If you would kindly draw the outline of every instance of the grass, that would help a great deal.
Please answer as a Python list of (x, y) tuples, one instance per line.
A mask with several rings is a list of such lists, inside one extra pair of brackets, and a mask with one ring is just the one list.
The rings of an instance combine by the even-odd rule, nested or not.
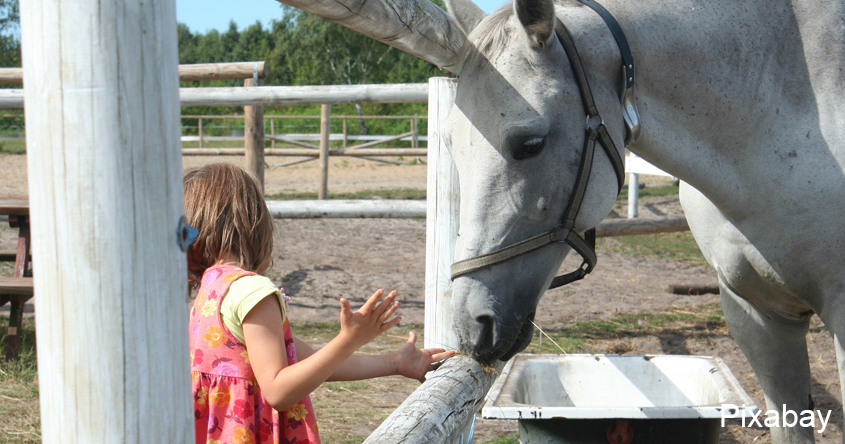
[(25, 141), (3, 141), (0, 145), (0, 154), (26, 154), (26, 145)]
[[(35, 347), (35, 324), (33, 318), (25, 318), (21, 334), (21, 344), (18, 357), (15, 361), (7, 362), (0, 357), (0, 415), (3, 419), (0, 429), (0, 442), (7, 443), (40, 443), (40, 423), (38, 399), (39, 393), (37, 377), (37, 369)], [(0, 334), (0, 344), (4, 344), (6, 339), (6, 328)]]
[[(670, 185), (648, 186), (638, 190), (638, 197), (653, 197), (678, 196), (678, 187), (670, 184)], [(627, 201), (628, 195), (628, 187), (625, 185), (616, 200), (622, 200)]]
[[(426, 190), (407, 188), (390, 188), (388, 189), (366, 190), (353, 192), (341, 193), (329, 193), (328, 199), (356, 200), (361, 199), (411, 199), (420, 200), (426, 198)], [(310, 200), (317, 199), (317, 192), (304, 192), (284, 191), (266, 196), (264, 197), (269, 200)]]
[(513, 444), (518, 443), (517, 439), (515, 437), (511, 436), (506, 436), (504, 437), (500, 437), (485, 441), (479, 444)]
[(654, 334), (666, 330), (678, 330), (720, 325), (724, 324), (723, 315), (719, 304), (708, 304), (700, 306), (657, 313), (621, 313), (610, 319), (570, 323), (559, 329), (543, 329), (548, 337), (536, 330), (534, 338), (524, 352), (531, 353), (561, 353), (562, 351), (550, 341), (549, 337), (567, 353), (595, 353), (604, 351), (595, 347), (591, 342)]
[(643, 256), (658, 257), (683, 261), (691, 265), (707, 265), (706, 261), (693, 237), (690, 232), (675, 232), (644, 235), (601, 238), (596, 241), (598, 250)]

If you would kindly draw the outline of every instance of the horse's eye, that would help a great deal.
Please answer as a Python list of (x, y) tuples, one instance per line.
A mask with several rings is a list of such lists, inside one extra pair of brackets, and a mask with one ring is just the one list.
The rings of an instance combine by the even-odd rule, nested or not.
[(534, 137), (525, 141), (520, 148), (515, 151), (513, 155), (516, 160), (521, 160), (532, 157), (540, 153), (546, 145), (546, 139), (541, 137)]

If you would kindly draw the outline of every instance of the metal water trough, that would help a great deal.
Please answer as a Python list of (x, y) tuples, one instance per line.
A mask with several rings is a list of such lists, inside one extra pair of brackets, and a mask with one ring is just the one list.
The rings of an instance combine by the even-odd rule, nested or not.
[[(720, 358), (701, 356), (649, 355), (542, 355), (521, 354), (508, 362), (490, 391), (482, 412), (484, 419), (515, 419), (519, 421), (519, 439), (524, 444), (602, 444), (717, 443), (722, 417), (735, 418), (749, 417), (758, 409)], [(731, 404), (741, 407), (723, 413), (723, 404)]]

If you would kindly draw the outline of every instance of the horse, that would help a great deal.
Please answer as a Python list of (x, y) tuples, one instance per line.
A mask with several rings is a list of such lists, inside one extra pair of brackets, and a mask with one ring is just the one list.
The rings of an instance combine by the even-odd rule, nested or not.
[[(509, 359), (528, 345), (533, 333), (533, 319), (539, 299), (555, 278), (564, 258), (573, 248), (585, 258), (584, 265), (563, 281), (582, 277), (596, 263), (584, 234), (609, 214), (621, 185), (617, 158), (626, 148), (681, 180), (680, 199), (692, 233), (718, 278), (724, 315), (733, 337), (749, 361), (763, 389), (768, 410), (813, 410), (806, 339), (811, 316), (818, 315), (833, 335), (840, 375), (845, 375), (845, 208), (845, 102), (845, 0), (603, 0), (597, 10), (591, 1), (516, 0), (487, 16), (469, 0), (448, 0), (451, 16), (440, 14), (424, 0), (348, 1), (340, 13), (322, 15), (440, 65), (459, 79), (445, 134), (458, 172), (460, 192), (460, 228), (455, 250), (452, 293), (453, 325), (463, 351), (486, 363)], [(772, 427), (773, 443), (814, 443), (811, 427)], [(361, 19), (369, 8), (380, 8), (382, 20), (393, 16), (394, 28)], [(283, 0), (302, 9), (314, 8), (299, 0)]]

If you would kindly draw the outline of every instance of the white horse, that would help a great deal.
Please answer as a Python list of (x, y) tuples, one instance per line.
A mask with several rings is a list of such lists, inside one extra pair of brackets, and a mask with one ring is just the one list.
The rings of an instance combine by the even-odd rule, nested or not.
[[(442, 15), (423, 0), (348, 1), (336, 14), (321, 13), (313, 1), (283, 0), (299, 8), (315, 12), (443, 66), (459, 76), (455, 106), (451, 111), (447, 135), (459, 174), (461, 197), (457, 258), (470, 260), (455, 276), (453, 287), (454, 324), (464, 350), (485, 361), (509, 358), (529, 344), (536, 305), (570, 249), (569, 243), (553, 242), (520, 254), (494, 252), (550, 231), (567, 237), (583, 251), (583, 242), (571, 237), (596, 225), (610, 212), (619, 187), (609, 151), (621, 152), (625, 138), (633, 140), (628, 149), (683, 180), (681, 200), (692, 231), (707, 260), (717, 271), (726, 321), (763, 387), (768, 409), (811, 410), (809, 363), (805, 338), (810, 317), (817, 313), (834, 336), (841, 379), (845, 372), (845, 173), (845, 0), (601, 0), (605, 8), (620, 22), (636, 62), (636, 92), (620, 105), (622, 52), (607, 23), (593, 10), (577, 2), (519, 0), (487, 16), (467, 0), (450, 4), (455, 20)], [(555, 29), (558, 19), (569, 29), (601, 117), (587, 118), (573, 67)], [(602, 120), (613, 147), (588, 156), (593, 166), (584, 170), (585, 124), (594, 131)], [(813, 443), (812, 428), (772, 428), (773, 443)], [(393, 27), (361, 19), (376, 8), (379, 21), (394, 16)], [(572, 196), (577, 187), (583, 189), (579, 208), (571, 210)], [(493, 253), (491, 261), (470, 259)], [(576, 180), (583, 169), (589, 181)]]

